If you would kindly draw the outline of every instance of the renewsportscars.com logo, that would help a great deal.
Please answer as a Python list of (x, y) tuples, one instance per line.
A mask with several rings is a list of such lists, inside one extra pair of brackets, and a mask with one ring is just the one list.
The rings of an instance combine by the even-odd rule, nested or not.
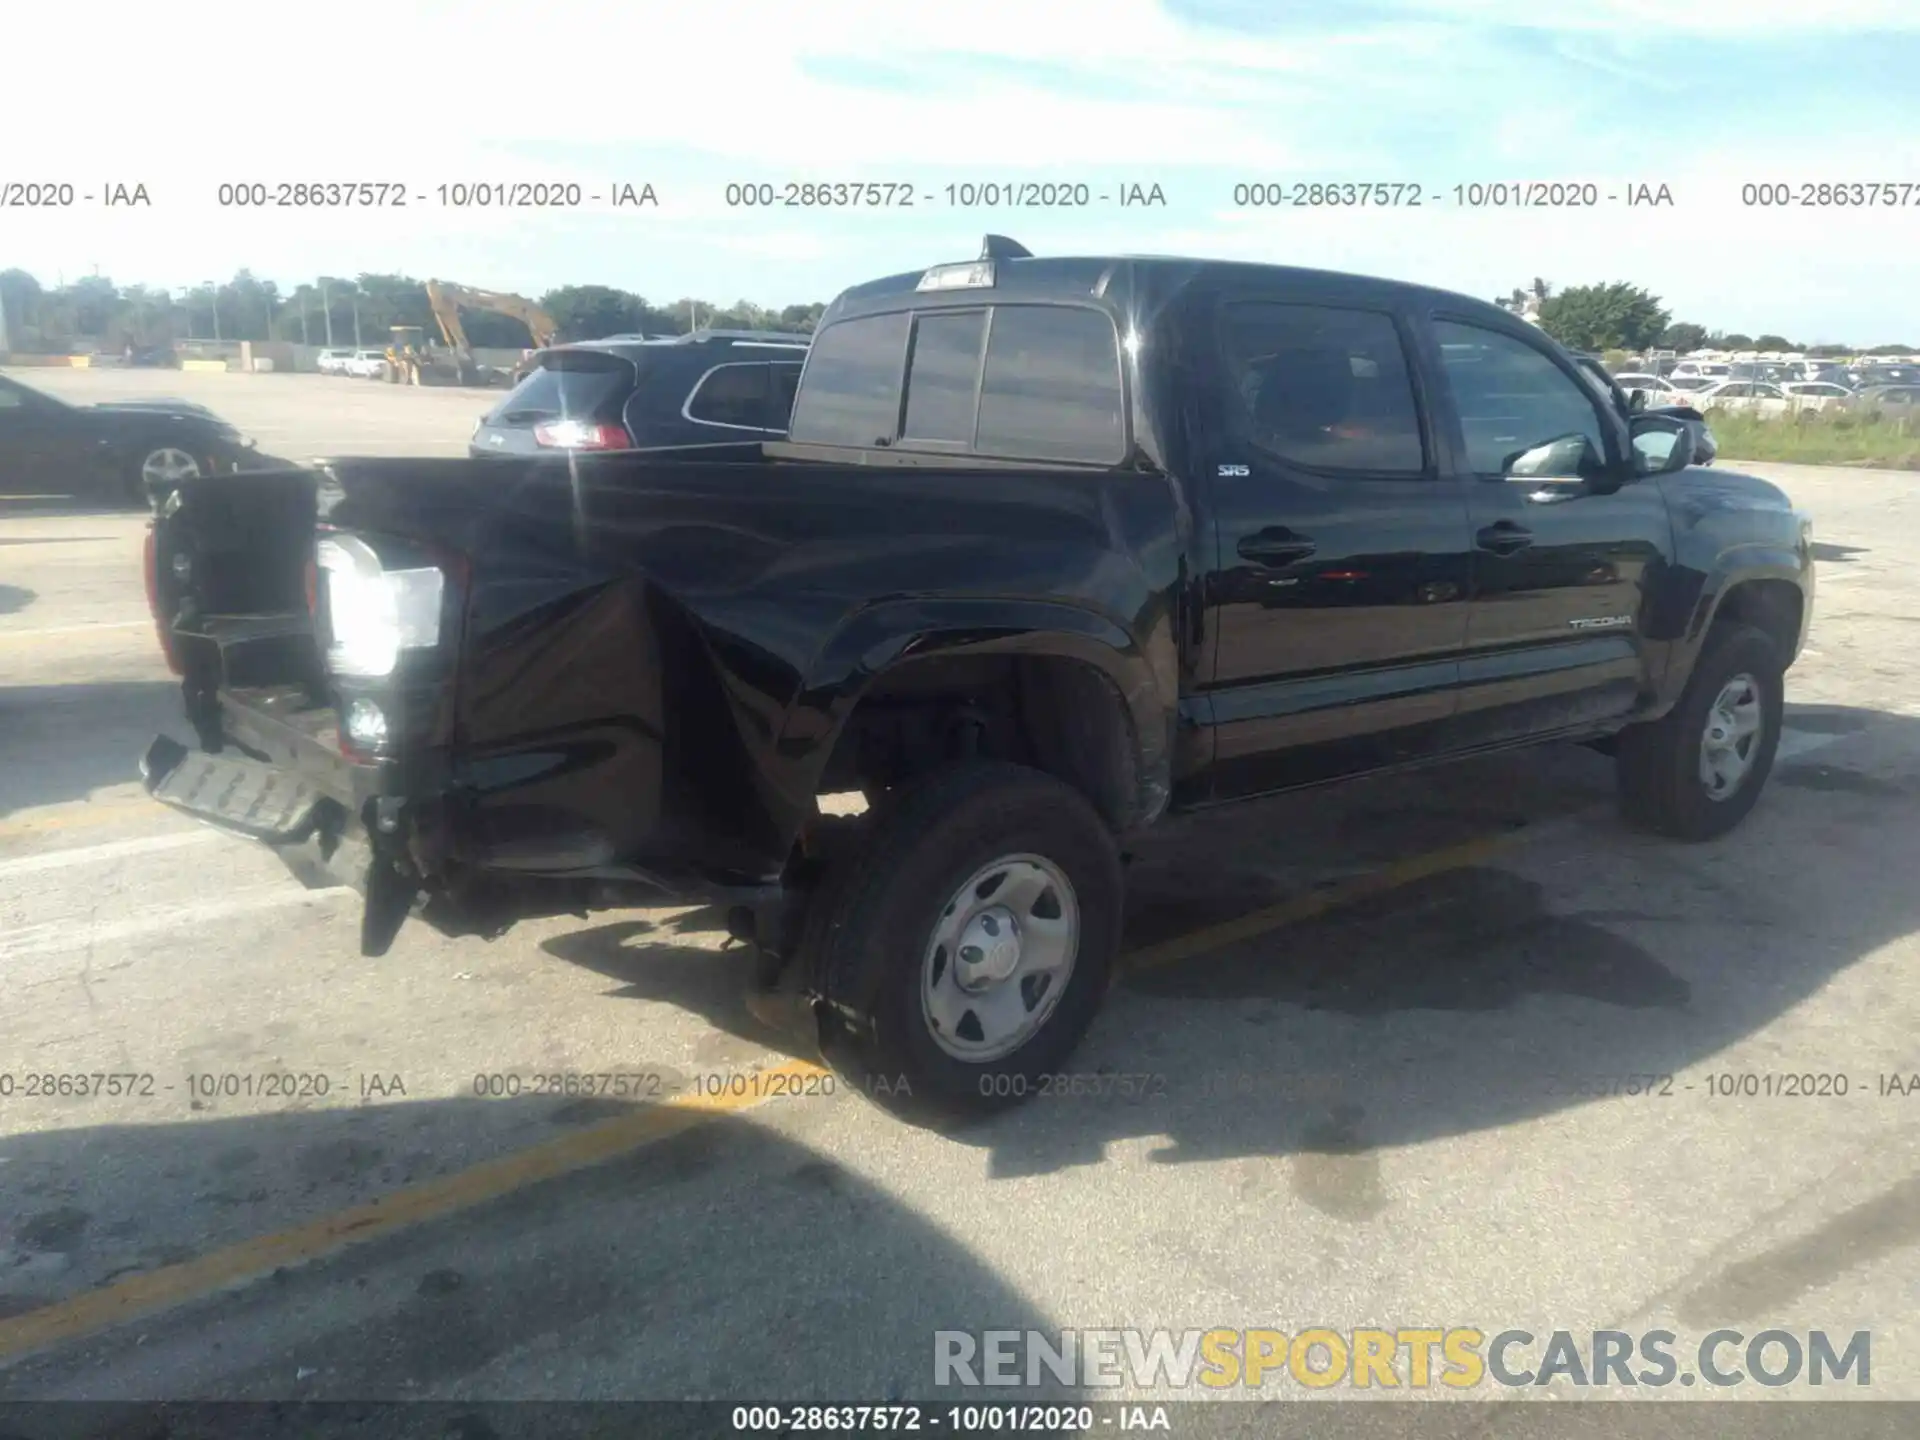
[(991, 1331), (936, 1331), (933, 1378), (937, 1386), (1035, 1387), (1046, 1384), (1135, 1390), (1255, 1388), (1290, 1383), (1309, 1388), (1404, 1389), (1544, 1386), (1559, 1382), (1578, 1387), (1709, 1387), (1871, 1384), (1871, 1331), (1855, 1331), (1839, 1344), (1823, 1330), (1712, 1331), (1691, 1344), (1670, 1331), (1556, 1330), (1542, 1336), (1515, 1328), (1491, 1334), (1471, 1328), (1309, 1328), (1290, 1333), (1272, 1329)]

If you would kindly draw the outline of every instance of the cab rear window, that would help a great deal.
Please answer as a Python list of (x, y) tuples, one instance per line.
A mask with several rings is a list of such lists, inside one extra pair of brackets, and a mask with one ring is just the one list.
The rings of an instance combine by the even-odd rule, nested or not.
[(797, 442), (861, 447), (880, 446), (965, 452), (998, 458), (1113, 464), (1125, 457), (1125, 401), (1117, 337), (1111, 319), (1100, 310), (1064, 305), (1002, 305), (951, 311), (930, 310), (863, 317), (830, 326), (816, 339), (802, 378), (790, 435)]
[(892, 443), (899, 424), (902, 373), (910, 316), (902, 312), (845, 320), (829, 327), (814, 340), (800, 381), (789, 430), (793, 442), (862, 448)]

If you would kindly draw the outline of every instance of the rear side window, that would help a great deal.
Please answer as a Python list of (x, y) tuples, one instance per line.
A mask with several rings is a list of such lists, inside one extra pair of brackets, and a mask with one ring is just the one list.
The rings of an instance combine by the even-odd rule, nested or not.
[(993, 310), (986, 346), (974, 446), (983, 455), (1117, 464), (1125, 455), (1124, 398), (1117, 341), (1112, 322), (1100, 311), (1067, 307), (1003, 306)]
[(1425, 471), (1426, 456), (1409, 368), (1399, 334), (1390, 317), (1371, 311), (1262, 301), (1228, 304), (1223, 320), (1224, 368), (1235, 429), (1256, 444), (1293, 463), (1321, 471), (1415, 477)]
[(632, 364), (616, 356), (578, 351), (572, 355), (550, 357), (526, 377), (489, 418), (504, 423), (528, 423), (551, 418), (602, 418), (615, 413), (636, 380)]
[(788, 425), (794, 407), (796, 391), (802, 368), (799, 362), (775, 362), (770, 367), (771, 397), (770, 402), (771, 412), (768, 418), (769, 428), (784, 431)]
[(735, 428), (768, 429), (770, 410), (769, 367), (763, 363), (735, 363), (721, 365), (707, 372), (697, 384), (686, 405), (686, 417), (701, 423)]
[(803, 372), (792, 415), (790, 437), (794, 442), (863, 448), (892, 442), (899, 422), (901, 380), (910, 315), (901, 312), (842, 321), (829, 327), (815, 339)]
[(974, 311), (955, 314), (921, 314), (916, 321), (908, 373), (907, 396), (902, 439), (970, 445), (974, 438), (981, 348), (986, 332), (986, 311)]

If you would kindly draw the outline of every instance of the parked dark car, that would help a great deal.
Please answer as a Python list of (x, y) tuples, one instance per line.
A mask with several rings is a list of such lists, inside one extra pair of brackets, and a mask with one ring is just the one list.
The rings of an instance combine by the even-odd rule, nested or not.
[(470, 442), (470, 454), (481, 457), (522, 457), (547, 453), (648, 450), (688, 447), (724, 447), (750, 459), (762, 441), (784, 435), (807, 345), (807, 337), (764, 332), (708, 331), (673, 337), (617, 337), (550, 348), (530, 358), (526, 375), (479, 423)]
[(1912, 384), (1900, 385), (1886, 384), (1866, 387), (1857, 392), (1855, 405), (1859, 408), (1910, 408), (1920, 401), (1920, 385)]
[[(831, 1063), (948, 1110), (1007, 1105), (1059, 1072), (1095, 1016), (1119, 953), (1126, 838), (1172, 812), (1545, 741), (1584, 741), (1614, 752), (1625, 813), (1648, 830), (1690, 841), (1726, 834), (1760, 798), (1782, 727), (1784, 676), (1807, 636), (1814, 586), (1811, 523), (1764, 479), (1691, 467), (1686, 423), (1632, 411), (1535, 326), (1463, 295), (1332, 272), (1170, 258), (1040, 258), (992, 236), (979, 259), (860, 284), (829, 305), (804, 366), (787, 441), (766, 443), (757, 462), (702, 461), (694, 453), (585, 455), (575, 463), (366, 458), (276, 474), (184, 481), (159, 501), (150, 541), (151, 600), (200, 748), (156, 738), (141, 770), (164, 802), (277, 844), (310, 843), (365, 890), (361, 948), (383, 954), (410, 912), (454, 932), (496, 934), (521, 915), (700, 898), (724, 907), (732, 934), (757, 948), (759, 982), (805, 995)], [(823, 815), (818, 796), (859, 790), (870, 804), (859, 818)]]
[(0, 376), (0, 487), (17, 492), (29, 488), (147, 506), (149, 485), (232, 471), (254, 461), (254, 442), (203, 405), (172, 399), (136, 400), (72, 405), (6, 376)]
[(171, 345), (157, 345), (135, 346), (129, 345), (123, 353), (124, 364), (133, 368), (178, 368), (180, 362), (177, 354)]
[(1855, 387), (1862, 390), (1890, 386), (1920, 386), (1920, 366), (1901, 364), (1871, 364), (1855, 370)]

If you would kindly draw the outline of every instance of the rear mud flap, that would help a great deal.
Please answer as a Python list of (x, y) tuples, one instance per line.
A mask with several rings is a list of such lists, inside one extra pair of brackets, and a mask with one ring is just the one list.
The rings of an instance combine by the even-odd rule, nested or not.
[(401, 872), (395, 864), (376, 850), (366, 869), (363, 890), (364, 901), (361, 928), (361, 952), (363, 956), (378, 957), (386, 954), (398, 932), (410, 913), (419, 890), (415, 881)]

